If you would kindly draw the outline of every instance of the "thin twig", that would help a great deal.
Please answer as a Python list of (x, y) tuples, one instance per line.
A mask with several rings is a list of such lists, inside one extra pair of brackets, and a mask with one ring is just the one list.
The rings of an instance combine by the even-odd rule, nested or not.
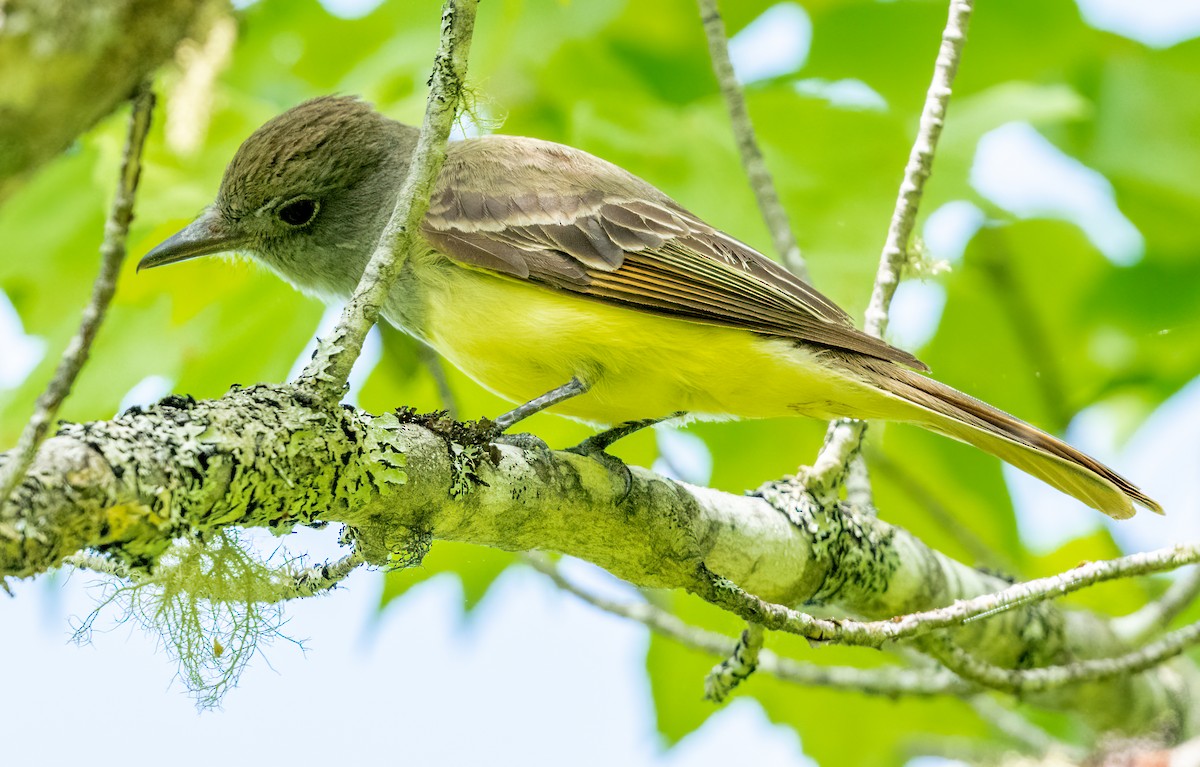
[(97, 554), (80, 552), (64, 559), (62, 564), (89, 571), (122, 579), (132, 578), (132, 573), (126, 565), (117, 560)]
[(434, 62), (426, 111), (411, 165), (392, 213), (360, 281), (337, 326), (319, 345), (312, 360), (299, 377), (298, 384), (326, 400), (340, 397), (354, 363), (406, 258), (412, 240), (426, 212), (440, 170), (445, 160), (447, 141), (460, 103), (478, 0), (446, 0), (442, 10), (440, 46)]
[(70, 392), (75, 380), (88, 358), (91, 346), (103, 321), (116, 289), (116, 282), (126, 254), (126, 242), (140, 176), (142, 150), (149, 130), (154, 104), (154, 96), (149, 82), (142, 82), (133, 93), (128, 132), (115, 197), (105, 224), (104, 237), (100, 250), (101, 266), (93, 285), (91, 297), (83, 312), (78, 330), (67, 346), (51, 381), (36, 403), (34, 412), (22, 432), (15, 449), (6, 463), (0, 467), (0, 505), (4, 504), (31, 466), (38, 448), (47, 435), (61, 405)]
[[(975, 686), (940, 668), (914, 670), (895, 666), (886, 666), (867, 669), (809, 664), (778, 656), (768, 650), (762, 650), (758, 659), (758, 671), (798, 685), (852, 690), (866, 694), (894, 697), (902, 695), (967, 695), (979, 689)], [(640, 623), (653, 631), (690, 648), (716, 656), (731, 656), (737, 644), (726, 636), (687, 624), (671, 613), (646, 603), (619, 602), (596, 595), (578, 586), (563, 576), (555, 564), (544, 555), (531, 554), (524, 557), (528, 564), (551, 579), (559, 588), (608, 613)]]
[(758, 667), (766, 632), (760, 624), (750, 622), (742, 633), (732, 653), (711, 670), (705, 680), (705, 698), (715, 703), (723, 702), (733, 690), (751, 675)]
[(767, 168), (746, 106), (744, 93), (738, 81), (729, 55), (726, 29), (715, 0), (698, 0), (701, 18), (707, 38), (711, 61), (729, 114), (742, 163), (757, 201), (758, 206), (771, 234), (775, 249), (788, 269), (806, 282), (810, 281), (809, 274), (786, 212), (781, 203), (772, 176)]
[(293, 575), (295, 598), (305, 598), (324, 593), (334, 588), (366, 561), (357, 549), (356, 549), (333, 563), (327, 563), (307, 568)]
[[(887, 328), (890, 303), (898, 286), (902, 270), (908, 258), (908, 249), (925, 183), (929, 177), (938, 140), (943, 126), (952, 83), (957, 71), (973, 6), (973, 0), (950, 0), (947, 24), (944, 30), (931, 84), (927, 92), (916, 139), (910, 153), (889, 226), (864, 324), (864, 331), (882, 339)], [(816, 496), (827, 494), (840, 483), (850, 461), (860, 448), (866, 427), (865, 421), (839, 420), (831, 423), (822, 449), (813, 465), (805, 474), (804, 479)]]
[(1044, 691), (1072, 684), (1096, 681), (1133, 674), (1152, 668), (1178, 655), (1200, 643), (1200, 621), (1165, 635), (1162, 639), (1120, 656), (1082, 660), (1066, 664), (1028, 669), (1008, 669), (983, 661), (956, 645), (947, 637), (930, 637), (922, 642), (922, 647), (956, 675), (983, 686), (1012, 694), (1024, 694)]
[(1166, 629), (1173, 620), (1181, 614), (1200, 597), (1200, 567), (1194, 567), (1176, 581), (1157, 599), (1151, 601), (1135, 612), (1113, 621), (1114, 631), (1133, 646), (1142, 644), (1154, 635)]
[(917, 137), (911, 150), (897, 198), (865, 320), (864, 331), (882, 339), (888, 324), (888, 308), (898, 286), (901, 272), (908, 258), (908, 248), (925, 184), (930, 175), (938, 140), (943, 127), (952, 84), (958, 68), (973, 7), (973, 0), (951, 0), (948, 17), (935, 67), (934, 74), (921, 115)]
[(999, 592), (956, 602), (946, 607), (904, 615), (881, 621), (826, 620), (759, 599), (726, 580), (710, 575), (709, 588), (700, 596), (747, 619), (763, 623), (767, 628), (801, 635), (813, 640), (877, 647), (888, 641), (918, 637), (939, 629), (959, 626), (969, 621), (988, 617), (1021, 606), (1068, 594), (1101, 582), (1171, 570), (1200, 561), (1200, 544), (1187, 544), (1105, 561), (1087, 563), (1057, 575), (1016, 584)]

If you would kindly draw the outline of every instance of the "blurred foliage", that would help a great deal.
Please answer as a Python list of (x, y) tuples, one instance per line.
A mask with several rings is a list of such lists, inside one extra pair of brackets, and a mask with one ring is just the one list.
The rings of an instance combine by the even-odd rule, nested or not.
[[(1200, 40), (1158, 51), (1084, 25), (1070, 0), (1010, 0), (978, 7), (921, 219), (949, 201), (971, 201), (989, 216), (952, 272), (939, 278), (948, 296), (937, 334), (919, 353), (945, 381), (1058, 432), (1083, 408), (1117, 402), (1131, 427), (1200, 372), (1200, 98)], [(438, 30), (436, 3), (390, 0), (362, 19), (337, 19), (314, 0), (261, 0), (240, 13), (240, 42), (211, 95), (212, 115), (201, 147), (188, 153), (166, 145), (160, 119), (152, 135), (127, 266), (112, 314), (63, 418), (110, 418), (128, 389), (147, 375), (164, 375), (178, 392), (214, 397), (234, 383), (282, 380), (315, 329), (322, 309), (273, 277), (242, 263), (207, 258), (136, 276), (136, 258), (183, 224), (213, 197), (223, 167), (243, 138), (266, 119), (306, 97), (329, 92), (358, 92), (398, 119), (418, 121)], [(536, 136), (585, 148), (646, 178), (710, 221), (764, 250), (771, 243), (743, 178), (692, 0), (509, 0), (481, 4), (470, 69), (478, 114), (504, 132)], [(747, 87), (748, 105), (818, 287), (861, 316), (946, 17), (944, 1), (809, 0), (814, 42), (801, 69)], [(1096, 533), (1038, 557), (1023, 548), (998, 462), (980, 453), (909, 427), (875, 428), (871, 448), (876, 498), (886, 517), (953, 556), (1021, 575), (1044, 574), (1119, 551), (1108, 533)], [(0, 210), (0, 283), (30, 334), (45, 338), (51, 351), (65, 346), (93, 276), (105, 207), (119, 158), (123, 119), (114, 116), (50, 166)], [(1145, 238), (1144, 255), (1131, 266), (1113, 265), (1070, 223), (1018, 220), (978, 194), (968, 181), (979, 137), (1010, 121), (1028, 121), (1065, 153), (1101, 173), (1112, 183), (1118, 206)], [(771, 719), (796, 728), (806, 752), (822, 764), (897, 765), (914, 743), (945, 736), (1002, 739), (960, 701), (886, 700), (845, 692), (801, 689), (759, 676), (737, 693), (757, 698)], [(713, 486), (738, 493), (812, 458), (824, 425), (796, 420), (692, 426), (714, 453)], [(646, 661), (661, 733), (674, 743), (717, 710), (700, 700), (700, 682), (713, 661), (654, 636)], [(383, 358), (368, 376), (357, 402), (376, 413), (402, 404), (440, 408), (436, 387), (406, 336), (385, 331)], [(466, 608), (477, 605), (512, 555), (438, 543), (422, 568), (387, 575), (383, 605), (440, 572), (462, 579)], [(11, 444), (54, 365), (51, 352), (21, 386), (0, 393), (0, 444)], [(860, 80), (886, 100), (886, 110), (845, 108), (796, 90), (797, 79)], [(890, 656), (771, 638), (771, 649), (817, 663), (880, 664)], [(1127, 582), (1080, 594), (1075, 603), (1112, 612), (1127, 611), (1145, 600), (1147, 586)], [(453, 370), (450, 381), (465, 418), (497, 414), (506, 405)], [(683, 594), (656, 596), (689, 621), (735, 634), (737, 622)], [(529, 426), (554, 446), (573, 443), (588, 432), (580, 425), (540, 415)], [(757, 17), (772, 2), (747, 0), (724, 4), (731, 35)], [(619, 455), (644, 466), (655, 460), (654, 435), (645, 432), (619, 445)], [(181, 74), (165, 70), (159, 79), (168, 110), (190, 108), (172, 99)], [(871, 721), (871, 738), (846, 736), (863, 721)], [(1069, 722), (1047, 724), (1069, 734)]]

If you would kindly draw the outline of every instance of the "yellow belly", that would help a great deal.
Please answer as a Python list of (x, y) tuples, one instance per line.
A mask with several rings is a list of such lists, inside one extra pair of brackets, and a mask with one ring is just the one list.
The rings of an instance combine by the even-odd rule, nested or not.
[(853, 414), (868, 418), (885, 417), (896, 408), (893, 399), (819, 362), (816, 356), (787, 340), (763, 337), (746, 331), (654, 315), (458, 267), (425, 284), (425, 336), (434, 347), (461, 370), (487, 388), (514, 403), (526, 402), (576, 377), (593, 387), (585, 394), (555, 406), (550, 411), (592, 422), (610, 424), (686, 411), (700, 418), (750, 418), (802, 415), (827, 418)]

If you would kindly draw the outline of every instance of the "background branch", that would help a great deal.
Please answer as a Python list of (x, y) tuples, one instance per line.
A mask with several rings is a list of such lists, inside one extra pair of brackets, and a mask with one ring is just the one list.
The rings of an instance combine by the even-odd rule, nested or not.
[(746, 104), (743, 90), (737, 79), (729, 54), (726, 29), (718, 8), (717, 0), (698, 0), (701, 19), (707, 39), (711, 62), (730, 118), (741, 161), (763, 218), (769, 229), (775, 249), (788, 269), (805, 281), (811, 282), (809, 274), (786, 212), (781, 202), (773, 179), (765, 163)]
[(49, 384), (36, 403), (34, 411), (21, 433), (12, 457), (0, 467), (0, 507), (2, 507), (33, 461), (38, 447), (44, 439), (84, 364), (116, 290), (117, 279), (126, 254), (126, 242), (140, 176), (142, 151), (149, 128), (155, 99), (148, 82), (143, 82), (134, 90), (127, 137), (115, 195), (104, 229), (104, 238), (100, 249), (101, 261), (89, 301), (83, 312), (78, 330), (68, 344)]
[(924, 648), (945, 666), (959, 676), (984, 686), (1016, 695), (1023, 695), (1086, 682), (1095, 682), (1135, 673), (1157, 666), (1200, 643), (1200, 621), (1168, 634), (1161, 639), (1130, 652), (1110, 657), (1094, 658), (1058, 665), (1026, 669), (1003, 668), (979, 659), (947, 638), (935, 637), (922, 643)]
[(0, 9), (0, 72), (4, 72), (4, 87), (0, 89), (0, 204), (6, 200), (37, 169), (67, 149), (74, 140), (127, 101), (130, 93), (171, 57), (178, 43), (188, 35), (204, 35), (208, 20), (228, 9), (228, 0), (95, 0), (82, 4), (74, 0), (5, 0)]
[(1147, 603), (1144, 607), (1137, 611), (1114, 621), (1115, 631), (1132, 645), (1142, 644), (1153, 636), (1168, 628), (1171, 622), (1193, 604), (1200, 595), (1200, 568), (1192, 567), (1170, 586), (1162, 596)]

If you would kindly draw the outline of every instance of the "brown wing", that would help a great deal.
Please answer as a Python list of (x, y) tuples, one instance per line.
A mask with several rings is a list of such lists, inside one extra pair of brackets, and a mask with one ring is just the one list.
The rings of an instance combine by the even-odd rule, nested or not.
[(724, 325), (863, 354), (925, 370), (926, 366), (910, 354), (857, 330), (843, 310), (798, 278), (755, 250), (704, 223), (649, 185), (620, 168), (578, 150), (532, 139), (496, 136), (452, 143), (421, 232), (434, 248), (456, 262), (620, 305), (710, 324)]

